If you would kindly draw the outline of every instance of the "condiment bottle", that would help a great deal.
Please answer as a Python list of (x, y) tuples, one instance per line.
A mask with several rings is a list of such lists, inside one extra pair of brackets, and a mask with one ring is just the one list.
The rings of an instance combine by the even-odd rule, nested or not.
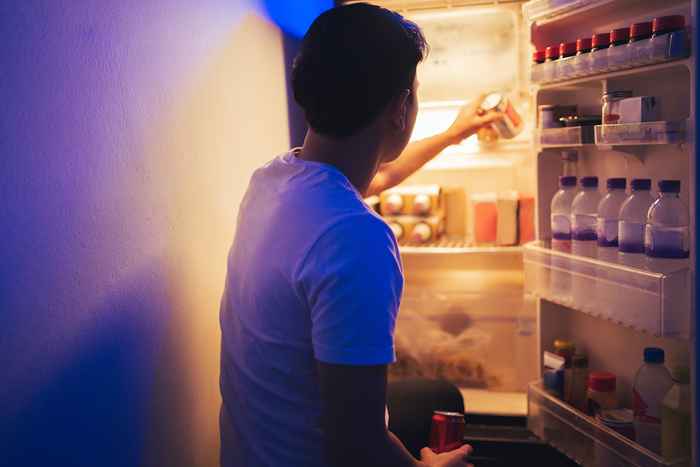
[(532, 58), (533, 64), (541, 64), (545, 62), (545, 50), (539, 50), (535, 52), (533, 52)]
[(687, 34), (685, 30), (685, 17), (682, 15), (672, 15), (652, 19), (652, 35), (650, 40), (652, 59), (659, 60), (682, 57), (687, 55)]
[(533, 52), (532, 56), (531, 77), (532, 81), (539, 82), (543, 80), (543, 70), (541, 65), (545, 62), (545, 50), (540, 50)]
[(590, 61), (590, 73), (596, 73), (606, 71), (608, 66), (607, 51), (610, 44), (610, 33), (600, 33), (592, 35), (592, 39)]
[(565, 386), (565, 390), (569, 388), (569, 392), (565, 394), (565, 400), (573, 406), (582, 411), (586, 411), (588, 372), (588, 359), (586, 355), (582, 354), (576, 354), (572, 356), (570, 384)]
[(572, 358), (575, 352), (575, 344), (570, 341), (562, 339), (558, 339), (554, 341), (554, 349), (556, 354), (564, 358), (565, 362), (564, 366), (562, 399), (567, 400), (567, 395), (571, 393), (571, 385), (573, 381), (572, 368), (571, 364), (572, 362)]
[(589, 415), (595, 416), (600, 410), (617, 408), (618, 404), (616, 393), (616, 377), (613, 373), (601, 371), (602, 372), (591, 372), (588, 379), (587, 400), (587, 411)]
[(592, 47), (592, 39), (590, 38), (579, 38), (576, 42), (576, 55), (581, 55), (581, 54), (590, 52)]
[(613, 47), (629, 43), (630, 35), (630, 27), (625, 27), (623, 28), (618, 28), (611, 31), (610, 36), (610, 43), (609, 47)]
[(632, 43), (641, 40), (650, 38), (652, 34), (652, 22), (641, 22), (639, 23), (635, 23), (630, 26), (630, 30), (629, 35), (630, 37), (629, 42)]
[(652, 22), (641, 22), (639, 23), (635, 23), (630, 26), (630, 38), (628, 46), (628, 60), (631, 65), (647, 63), (650, 59), (649, 52), (646, 42), (640, 45), (635, 43), (639, 41), (645, 40), (650, 38), (652, 33)]
[(610, 42), (608, 54), (608, 65), (610, 69), (620, 68), (628, 65), (626, 54), (623, 52), (627, 51), (627, 47), (617, 47), (629, 44), (630, 30), (629, 26), (624, 28), (618, 28), (611, 31), (610, 36)]
[(610, 33), (599, 33), (593, 35), (591, 39), (592, 43), (591, 44), (591, 52), (594, 52), (608, 48), (610, 44)]
[(559, 48), (559, 58), (561, 59), (570, 57), (576, 55), (576, 49), (577, 45), (576, 42), (571, 42), (567, 43), (560, 43)]

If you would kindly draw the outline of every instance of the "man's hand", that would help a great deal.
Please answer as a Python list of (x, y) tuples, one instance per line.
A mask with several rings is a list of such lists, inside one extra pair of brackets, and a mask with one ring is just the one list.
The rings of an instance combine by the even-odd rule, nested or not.
[(457, 144), (468, 137), (476, 133), (482, 127), (490, 124), (495, 121), (502, 119), (503, 115), (499, 112), (495, 111), (490, 111), (486, 113), (480, 112), (480, 107), (486, 95), (482, 94), (471, 102), (463, 106), (452, 124), (446, 132), (451, 144)]
[(464, 445), (459, 448), (445, 453), (435, 454), (431, 449), (426, 447), (421, 450), (421, 461), (426, 465), (430, 467), (467, 467), (472, 465), (467, 463), (467, 457), (473, 450), (471, 446), (467, 445)]

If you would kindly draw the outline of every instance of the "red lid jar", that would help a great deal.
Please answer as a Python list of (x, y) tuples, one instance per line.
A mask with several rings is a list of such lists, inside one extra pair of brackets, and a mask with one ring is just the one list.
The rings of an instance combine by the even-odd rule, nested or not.
[(554, 60), (558, 58), (559, 54), (558, 55), (559, 47), (557, 46), (547, 46), (545, 50), (545, 61), (549, 61)]
[(589, 388), (595, 391), (602, 392), (614, 392), (616, 389), (616, 377), (613, 373), (602, 371), (600, 372), (592, 372), (589, 374), (588, 383)]
[(630, 26), (630, 42), (633, 42), (651, 37), (652, 31), (652, 22), (641, 22), (639, 23), (635, 23)]
[(591, 51), (595, 51), (609, 47), (610, 43), (610, 33), (599, 33), (593, 35), (592, 38)]
[(579, 38), (576, 42), (576, 49), (577, 55), (584, 53), (590, 52), (590, 51), (592, 47), (592, 42), (591, 38)]
[(568, 43), (561, 43), (559, 46), (559, 56), (560, 58), (564, 58), (572, 56), (576, 54), (576, 42), (570, 42)]
[(612, 30), (610, 34), (610, 45), (611, 47), (620, 45), (628, 43), (630, 38), (630, 27), (626, 27), (624, 28), (620, 28)]
[(664, 34), (680, 30), (685, 28), (685, 17), (682, 15), (670, 15), (672, 16), (657, 17), (652, 20), (652, 35)]
[(542, 63), (545, 61), (545, 50), (538, 50), (538, 51), (532, 53), (532, 61), (537, 64)]

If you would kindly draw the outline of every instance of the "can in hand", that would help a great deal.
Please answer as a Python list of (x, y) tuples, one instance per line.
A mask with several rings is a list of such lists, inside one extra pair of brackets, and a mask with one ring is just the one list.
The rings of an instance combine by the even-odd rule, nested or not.
[(435, 411), (432, 417), (432, 421), (429, 444), (429, 448), (438, 454), (456, 449), (462, 446), (465, 430), (465, 419), (462, 413), (453, 412)]

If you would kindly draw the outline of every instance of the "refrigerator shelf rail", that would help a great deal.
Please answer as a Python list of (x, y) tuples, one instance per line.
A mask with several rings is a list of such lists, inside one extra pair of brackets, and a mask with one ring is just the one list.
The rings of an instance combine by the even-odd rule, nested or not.
[(647, 145), (670, 144), (679, 144), (685, 142), (685, 131), (686, 125), (685, 121), (659, 121), (655, 122), (646, 122), (625, 124), (601, 125), (595, 126), (595, 145)]
[(579, 126), (575, 127), (538, 129), (535, 138), (541, 148), (574, 147), (580, 147), (584, 145), (590, 145), (594, 143), (593, 126)]
[(662, 260), (650, 259), (638, 254), (619, 257), (614, 249), (614, 257), (605, 261), (597, 258), (580, 256), (552, 249), (549, 242), (535, 241), (524, 246), (523, 258), (526, 292), (543, 299), (642, 332), (662, 337), (686, 339), (690, 337), (690, 268), (687, 260)]
[(543, 390), (543, 384), (539, 381), (530, 384), (528, 388), (528, 428), (539, 437), (543, 439), (579, 464), (585, 466), (614, 466), (663, 467), (687, 465), (688, 459), (669, 461), (650, 451), (611, 429), (596, 422), (594, 418), (588, 416)]

